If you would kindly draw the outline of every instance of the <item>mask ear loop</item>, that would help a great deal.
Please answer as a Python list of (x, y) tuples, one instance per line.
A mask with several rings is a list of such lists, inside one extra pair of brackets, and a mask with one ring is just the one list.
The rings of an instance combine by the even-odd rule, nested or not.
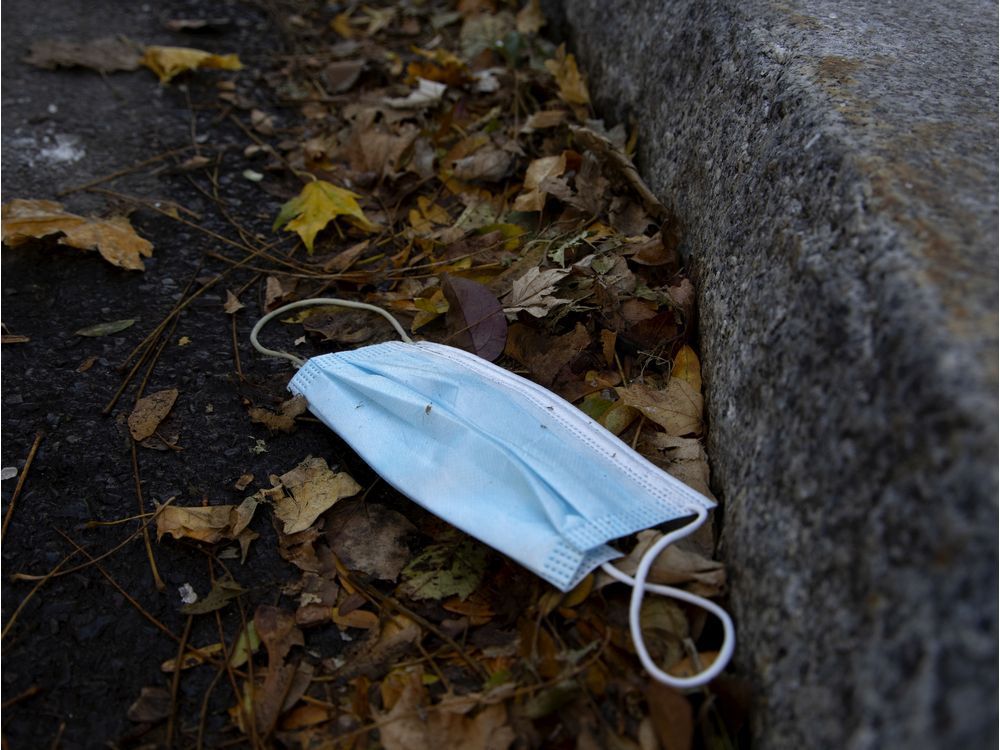
[[(735, 629), (729, 614), (716, 604), (704, 598), (674, 587), (648, 583), (646, 579), (655, 560), (666, 547), (700, 527), (707, 518), (708, 510), (700, 507), (692, 510), (699, 516), (691, 524), (667, 534), (651, 546), (642, 556), (634, 577), (630, 577), (609, 563), (604, 563), (601, 568), (614, 579), (632, 586), (629, 611), (629, 623), (632, 639), (642, 665), (651, 676), (660, 683), (679, 689), (695, 688), (707, 684), (724, 670), (733, 655), (735, 644)], [(676, 677), (668, 674), (659, 668), (652, 659), (646, 646), (642, 632), (640, 617), (642, 602), (647, 591), (694, 604), (710, 612), (721, 620), (724, 632), (723, 643), (716, 660), (706, 669), (690, 677)]]
[(364, 310), (376, 313), (388, 320), (404, 342), (413, 343), (411, 338), (396, 319), (385, 310), (375, 305), (338, 298), (312, 298), (287, 304), (268, 313), (257, 322), (250, 333), (250, 341), (254, 348), (263, 355), (286, 359), (292, 362), (296, 367), (300, 367), (304, 364), (305, 360), (290, 353), (267, 348), (260, 344), (258, 336), (263, 327), (275, 317), (293, 310), (311, 306), (325, 305)]

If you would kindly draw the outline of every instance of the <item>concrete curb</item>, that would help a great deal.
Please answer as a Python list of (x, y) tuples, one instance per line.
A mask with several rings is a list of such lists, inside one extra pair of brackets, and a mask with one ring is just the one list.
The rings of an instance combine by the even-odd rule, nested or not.
[(685, 250), (698, 286), (714, 480), (725, 501), (723, 552), (731, 573), (731, 604), (739, 626), (738, 666), (759, 688), (753, 734), (760, 747), (913, 748), (991, 745), (997, 733), (997, 10), (995, 4), (965, 0), (947, 5), (809, 1), (654, 0), (563, 0), (546, 6), (551, 21), (564, 27), (588, 72), (598, 108), (615, 121), (634, 117), (640, 127), (639, 168), (686, 229)]

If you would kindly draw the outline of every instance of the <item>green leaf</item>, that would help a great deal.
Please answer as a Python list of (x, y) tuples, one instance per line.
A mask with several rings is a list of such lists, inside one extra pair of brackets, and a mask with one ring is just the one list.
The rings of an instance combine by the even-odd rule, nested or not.
[(75, 332), (75, 335), (87, 337), (100, 337), (114, 334), (125, 330), (133, 325), (137, 319), (124, 319), (122, 320), (113, 321), (97, 324), (83, 328)]
[(247, 662), (251, 655), (257, 652), (261, 643), (259, 636), (257, 634), (254, 622), (250, 620), (234, 646), (230, 656), (229, 665), (234, 668), (238, 668)]
[(487, 548), (472, 539), (457, 539), (432, 545), (408, 564), (401, 573), (400, 591), (414, 599), (440, 599), (456, 595), (464, 600), (477, 589), (483, 578), (487, 557)]

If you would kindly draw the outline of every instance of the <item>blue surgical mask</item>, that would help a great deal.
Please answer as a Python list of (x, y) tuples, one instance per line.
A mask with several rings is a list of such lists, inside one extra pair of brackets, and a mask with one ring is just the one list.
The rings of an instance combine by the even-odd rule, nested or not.
[[(612, 577), (631, 586), (630, 629), (641, 662), (656, 680), (683, 689), (705, 684), (724, 669), (734, 648), (733, 626), (727, 614), (715, 604), (682, 590), (646, 583), (649, 570), (660, 550), (702, 525), (714, 503), (655, 466), (571, 404), (538, 385), (464, 351), (431, 342), (413, 343), (395, 320), (381, 308), (334, 298), (297, 302), (269, 313), (255, 327), (250, 339), (262, 353), (286, 357), (301, 366), (288, 388), (306, 399), (310, 411), (348, 443), (388, 483), (438, 517), (501, 552), (561, 590), (568, 592), (599, 565)], [(306, 361), (260, 346), (256, 336), (271, 317), (314, 303), (369, 309), (389, 319), (403, 340), (314, 357)], [(645, 647), (640, 626), (640, 607), (647, 590), (708, 608), (722, 620), (725, 636), (721, 653), (707, 670), (687, 679), (670, 676), (658, 668)], [(608, 542), (646, 528), (694, 515), (694, 522), (661, 538), (644, 556), (633, 579), (608, 563), (620, 555)]]

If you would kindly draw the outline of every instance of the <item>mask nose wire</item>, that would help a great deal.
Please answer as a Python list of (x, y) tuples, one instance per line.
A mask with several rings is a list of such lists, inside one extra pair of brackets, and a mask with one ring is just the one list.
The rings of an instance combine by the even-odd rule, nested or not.
[(303, 359), (290, 353), (264, 347), (258, 340), (258, 335), (265, 325), (275, 317), (293, 310), (311, 306), (325, 305), (364, 310), (376, 313), (388, 320), (404, 342), (412, 344), (412, 340), (400, 323), (387, 311), (375, 305), (338, 298), (312, 298), (287, 304), (272, 311), (261, 318), (255, 325), (250, 334), (250, 341), (254, 348), (263, 355), (290, 360), (297, 367), (301, 367), (304, 363)]
[[(672, 687), (682, 689), (699, 687), (708, 683), (724, 670), (731, 658), (735, 647), (735, 631), (733, 623), (727, 612), (711, 601), (683, 590), (668, 586), (647, 583), (647, 577), (654, 561), (666, 547), (700, 527), (707, 518), (707, 509), (698, 507), (691, 509), (699, 515), (693, 522), (664, 536), (649, 548), (641, 558), (634, 578), (626, 575), (609, 563), (604, 563), (601, 568), (613, 578), (633, 587), (629, 610), (629, 623), (632, 639), (642, 665), (655, 680)], [(724, 634), (722, 647), (714, 662), (706, 669), (690, 677), (676, 677), (668, 674), (659, 668), (651, 658), (643, 637), (640, 618), (641, 604), (647, 591), (687, 602), (703, 608), (719, 618), (723, 626)]]

